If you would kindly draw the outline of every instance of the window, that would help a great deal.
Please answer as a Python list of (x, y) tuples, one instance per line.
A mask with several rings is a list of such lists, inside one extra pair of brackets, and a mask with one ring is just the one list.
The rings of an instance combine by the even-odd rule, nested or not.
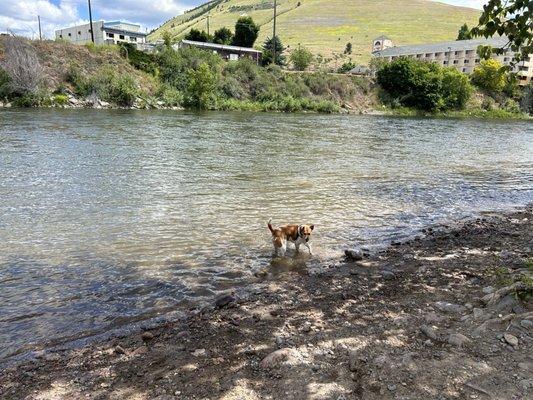
[(527, 76), (522, 75), (518, 78), (521, 80), (527, 80)]
[(107, 33), (107, 37), (112, 38), (114, 38), (114, 34), (112, 33)]
[(81, 35), (81, 31), (78, 31), (78, 35)]
[(470, 55), (474, 52), (471, 50), (467, 50), (466, 53), (466, 55)]
[(433, 55), (430, 53), (426, 53), (425, 56), (427, 58), (429, 58)]
[(479, 63), (480, 61), (480, 59), (475, 59), (475, 63)]
[(92, 33), (92, 30), (90, 29), (87, 31), (90, 33)]
[(509, 60), (509, 58), (508, 57), (504, 57), (503, 61), (506, 62), (510, 61)]
[(462, 71), (463, 73), (466, 72), (466, 68), (462, 68)]
[(448, 63), (447, 59), (446, 61), (445, 59), (443, 62), (444, 65), (447, 65)]
[(71, 37), (72, 36), (71, 33), (68, 33), (68, 36)]
[(130, 41), (132, 42), (136, 42), (138, 40), (134, 37), (130, 37)]
[(229, 56), (229, 60), (234, 61), (238, 60), (239, 56), (238, 58), (238, 54), (230, 54)]
[(458, 60), (454, 60), (453, 63), (454, 64), (458, 64)]
[(526, 66), (520, 66), (520, 69), (518, 70), (523, 71), (528, 71), (528, 67)]
[(527, 57), (523, 60), (526, 62), (530, 62), (531, 60), (531, 58), (529, 57)]
[(380, 46), (381, 45), (380, 41), (376, 41), (375, 44), (376, 46)]
[(420, 58), (422, 57), (422, 54), (416, 54), (418, 55), (415, 57)]
[(468, 58), (467, 60), (466, 58), (464, 61), (465, 64), (468, 64), (469, 62)]
[(444, 52), (445, 56), (449, 56), (450, 54), (450, 52), (445, 52), (445, 54)]
[(58, 36), (61, 38), (63, 38), (63, 35), (61, 34)]
[(125, 36), (123, 35), (119, 35), (119, 39), (124, 40), (125, 38)]

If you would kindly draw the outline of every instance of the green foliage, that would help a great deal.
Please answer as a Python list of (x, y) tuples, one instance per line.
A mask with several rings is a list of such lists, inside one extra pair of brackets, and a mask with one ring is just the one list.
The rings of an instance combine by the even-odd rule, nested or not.
[(310, 65), (313, 60), (313, 55), (310, 50), (304, 47), (298, 47), (297, 49), (293, 50), (290, 56), (290, 59), (293, 64), (295, 69), (299, 71), (303, 71), (307, 69)]
[(191, 107), (199, 109), (208, 109), (213, 107), (216, 103), (217, 76), (206, 62), (201, 63), (197, 69), (190, 69), (187, 74), (188, 82), (185, 99), (185, 104)]
[(8, 74), (1, 68), (0, 69), (0, 99), (8, 98), (11, 94), (12, 93), (10, 85), (11, 80)]
[(93, 75), (88, 77), (83, 74), (79, 67), (75, 65), (70, 65), (67, 74), (67, 81), (72, 84), (75, 93), (81, 96), (87, 96), (94, 93), (101, 99), (122, 106), (132, 106), (137, 96), (141, 95), (134, 78), (130, 74), (117, 72), (112, 66), (106, 66), (102, 67)]
[(370, 71), (374, 74), (376, 73), (382, 68), (389, 62), (387, 59), (380, 57), (374, 57), (370, 60), (369, 65)]
[(506, 74), (501, 63), (493, 58), (488, 60), (481, 60), (480, 64), (474, 70), (471, 76), (471, 79), (474, 84), (481, 89), (496, 93), (502, 92), (506, 84)]
[[(532, 27), (533, 15), (533, 8), (530, 0), (489, 0), (483, 9), (483, 12), (479, 20), (479, 25), (471, 30), (474, 36), (492, 37), (493, 35), (506, 36), (510, 39), (510, 47), (515, 53), (515, 62), (520, 60), (533, 52), (533, 31)], [(496, 54), (503, 54), (503, 49), (495, 49)]]
[(357, 66), (357, 65), (350, 60), (350, 61), (344, 63), (338, 68), (337, 72), (340, 73), (347, 73)]
[[(267, 38), (263, 45), (263, 50), (262, 61), (263, 65), (275, 64), (280, 66), (285, 65), (286, 59), (283, 53), (285, 49), (282, 44), (278, 36), (273, 37), (275, 38)], [(274, 48), (275, 50), (275, 59), (274, 61)]]
[(232, 44), (236, 46), (247, 47), (252, 47), (257, 39), (259, 31), (259, 26), (255, 24), (252, 18), (247, 16), (248, 17), (242, 17), (237, 20), (235, 27), (235, 33)]
[(56, 94), (53, 99), (53, 103), (57, 105), (63, 106), (68, 104), (68, 96), (63, 94)]
[(346, 45), (344, 52), (344, 54), (352, 54), (352, 43), (350, 42), (349, 41)]
[(462, 25), (458, 32), (458, 36), (456, 40), (468, 40), (473, 38), (472, 34), (466, 23)]
[(156, 57), (155, 55), (137, 49), (136, 46), (130, 43), (120, 43), (119, 46), (121, 50), (121, 54), (126, 58), (127, 58), (130, 64), (137, 69), (141, 70), (157, 77), (158, 71), (158, 67)]
[(472, 89), (466, 76), (453, 69), (444, 68), (434, 63), (429, 63), (406, 57), (401, 57), (396, 60), (383, 66), (377, 73), (377, 80), (380, 85), (392, 98), (397, 100), (401, 105), (425, 111), (434, 111), (454, 109), (460, 109), (464, 107), (471, 94)]
[(13, 103), (12, 101), (13, 106), (18, 107), (24, 108), (35, 107), (39, 105), (39, 98), (33, 93), (27, 93), (25, 94), (14, 98)]
[(167, 107), (180, 106), (184, 101), (184, 97), (182, 92), (175, 88), (171, 86), (167, 85), (162, 85), (158, 92), (158, 95)]
[(533, 114), (533, 82), (530, 82), (529, 85), (524, 88), (520, 102), (520, 107), (522, 111), (526, 113)]
[(479, 45), (477, 48), (476, 52), (481, 59), (486, 60), (492, 59), (491, 58), (494, 51), (494, 50), (491, 45), (484, 46), (486, 45)]
[(172, 35), (169, 31), (165, 31), (164, 33), (163, 31), (162, 37), (164, 45), (166, 48), (170, 48), (171, 47), (173, 43), (173, 39)]
[(184, 39), (193, 41), (202, 42), (212, 42), (213, 40), (212, 36), (203, 30), (201, 31), (197, 29), (193, 28), (184, 36)]
[(213, 42), (219, 44), (229, 45), (232, 43), (233, 39), (233, 34), (230, 29), (226, 28), (227, 27), (223, 27), (215, 31), (213, 38)]

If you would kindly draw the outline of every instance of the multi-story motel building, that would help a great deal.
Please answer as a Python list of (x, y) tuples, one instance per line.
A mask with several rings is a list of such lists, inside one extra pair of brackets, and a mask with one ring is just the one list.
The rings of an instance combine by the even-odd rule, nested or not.
[[(514, 56), (514, 52), (508, 48), (509, 40), (505, 37), (497, 37), (486, 39), (482, 39), (462, 40), (429, 44), (398, 46), (393, 46), (393, 42), (385, 36), (382, 36), (373, 40), (372, 53), (374, 57), (382, 57), (392, 61), (399, 57), (404, 56), (422, 60), (435, 62), (444, 66), (454, 67), (460, 71), (467, 74), (471, 74), (480, 61), (477, 50), (480, 45), (506, 49), (505, 54), (498, 55), (494, 54), (493, 57), (505, 65), (509, 65)], [(514, 70), (518, 75), (520, 85), (527, 85), (531, 80), (533, 76), (533, 55), (530, 55), (515, 65)]]
[[(146, 34), (142, 32), (140, 25), (118, 21), (107, 22), (101, 21), (93, 21), (94, 39), (95, 44), (117, 44), (123, 42), (137, 44), (139, 47), (146, 42)], [(91, 28), (90, 24), (84, 24), (54, 31), (56, 39), (63, 39), (76, 44), (85, 44), (92, 41), (91, 34)]]

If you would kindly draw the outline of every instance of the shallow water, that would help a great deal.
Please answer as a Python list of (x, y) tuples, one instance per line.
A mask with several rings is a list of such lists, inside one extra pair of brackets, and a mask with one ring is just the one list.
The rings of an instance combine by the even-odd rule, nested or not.
[[(201, 300), (245, 282), (254, 271), (263, 269), (276, 276), (289, 270), (298, 272), (335, 257), (345, 245), (374, 245), (405, 237), (426, 224), (464, 217), (481, 210), (506, 209), (533, 201), (533, 125), (529, 122), (399, 118), (388, 117), (231, 113), (182, 113), (158, 111), (48, 110), (1, 110), (0, 115), (0, 359), (34, 343), (57, 341), (103, 331), (171, 310), (190, 307)], [(315, 257), (303, 257), (282, 264), (273, 263), (266, 221), (271, 217), (277, 222), (315, 223)]]

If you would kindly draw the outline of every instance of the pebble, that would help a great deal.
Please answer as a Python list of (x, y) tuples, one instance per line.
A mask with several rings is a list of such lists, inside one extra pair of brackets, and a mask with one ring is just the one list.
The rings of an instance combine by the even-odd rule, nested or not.
[(361, 250), (357, 249), (353, 250), (345, 250), (345, 254), (346, 258), (352, 261), (359, 261), (363, 260), (363, 253)]
[(389, 271), (382, 271), (381, 276), (383, 279), (388, 280), (392, 280), (396, 278), (396, 276), (393, 272)]
[(236, 299), (233, 295), (229, 294), (224, 294), (226, 295), (222, 295), (215, 299), (215, 306), (219, 308), (221, 308), (235, 302), (237, 300)]
[(300, 355), (295, 349), (289, 348), (283, 348), (273, 352), (268, 355), (261, 361), (260, 366), (263, 369), (268, 369), (278, 367), (283, 364), (288, 365), (296, 365), (300, 359)]
[(521, 327), (528, 329), (532, 328), (533, 326), (533, 321), (529, 320), (522, 320), (520, 323)]
[(465, 307), (461, 305), (447, 302), (443, 301), (439, 301), (435, 303), (435, 307), (439, 310), (446, 313), (462, 313), (466, 311), (466, 307)]
[(395, 391), (397, 389), (396, 385), (392, 384), (391, 384), (387, 386), (388, 390), (391, 391)]
[(114, 352), (117, 354), (126, 354), (126, 352), (124, 348), (119, 345), (118, 345), (114, 348)]
[(508, 333), (504, 333), (503, 335), (503, 339), (510, 345), (514, 347), (517, 347), (519, 343), (518, 339), (517, 337), (513, 335)]
[(147, 341), (151, 340), (155, 337), (154, 336), (151, 332), (144, 332), (141, 336), (142, 340)]
[(471, 340), (469, 339), (465, 335), (458, 333), (453, 333), (455, 334), (450, 334), (447, 340), (449, 344), (450, 344), (457, 347), (461, 347), (465, 344)]
[(206, 350), (202, 348), (203, 349), (196, 349), (196, 350), (192, 352), (192, 355), (196, 357), (205, 356), (206, 354)]
[(483, 293), (486, 294), (490, 294), (494, 292), (495, 291), (494, 287), (490, 286), (486, 287), (485, 286), (482, 290)]
[(431, 327), (427, 325), (422, 325), (420, 328), (420, 330), (424, 335), (433, 340), (435, 340), (437, 339), (437, 335), (434, 329)]

